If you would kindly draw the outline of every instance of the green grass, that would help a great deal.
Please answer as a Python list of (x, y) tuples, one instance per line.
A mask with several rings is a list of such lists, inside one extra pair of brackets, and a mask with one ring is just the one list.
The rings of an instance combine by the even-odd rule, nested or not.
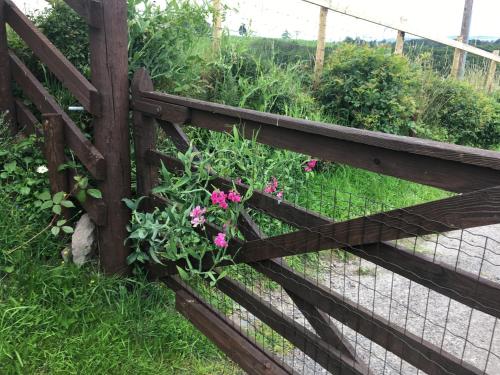
[(105, 277), (98, 272), (96, 265), (79, 269), (71, 265), (61, 264), (59, 253), (64, 246), (63, 242), (44, 234), (30, 245), (22, 247), (12, 254), (8, 255), (9, 250), (21, 244), (39, 231), (43, 224), (25, 223), (23, 211), (9, 204), (10, 200), (0, 191), (0, 265), (5, 272), (0, 271), (0, 374), (157, 374), (209, 374), (232, 373), (232, 367), (212, 344), (174, 310), (172, 293), (159, 284), (148, 284), (139, 280), (127, 280)]

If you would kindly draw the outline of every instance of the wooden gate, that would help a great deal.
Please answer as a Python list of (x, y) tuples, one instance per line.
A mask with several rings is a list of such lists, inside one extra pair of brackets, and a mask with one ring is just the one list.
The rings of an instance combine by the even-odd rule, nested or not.
[[(126, 226), (129, 220), (129, 214), (121, 199), (130, 196), (130, 162), (128, 129), (129, 99), (127, 35), (127, 3), (121, 0), (92, 1), (66, 0), (67, 4), (83, 17), (89, 26), (91, 82), (74, 67), (71, 63), (34, 25), (11, 0), (0, 0), (0, 111), (8, 111), (13, 135), (22, 130), (26, 133), (36, 132), (41, 136), (45, 136), (46, 151), (53, 192), (73, 190), (74, 182), (71, 171), (57, 173), (59, 165), (66, 160), (65, 149), (71, 150), (89, 174), (90, 178), (95, 180), (103, 195), (102, 201), (89, 198), (82, 206), (99, 227), (100, 260), (103, 268), (109, 274), (126, 273), (128, 269), (126, 262), (128, 250), (124, 243), (127, 235)], [(20, 59), (7, 46), (6, 25), (10, 26), (48, 69), (76, 99), (92, 117), (93, 144)], [(12, 82), (21, 90), (23, 95), (39, 112), (37, 118), (21, 99), (13, 97)], [(39, 124), (42, 117), (45, 117), (45, 133)], [(104, 22), (110, 18), (114, 22)]]
[[(189, 139), (183, 129), (183, 125), (230, 133), (236, 125), (243, 136), (269, 146), (293, 151), (327, 161), (340, 163), (450, 191), (448, 198), (403, 208), (358, 211), (345, 220), (336, 222), (318, 211), (256, 190), (247, 203), (248, 207), (296, 229), (273, 237), (266, 237), (247, 212), (240, 216), (239, 229), (247, 241), (233, 240), (229, 247), (238, 266), (226, 265), (240, 270), (240, 280), (260, 274), (254, 281), (238, 281), (227, 276), (218, 282), (212, 298), (202, 297), (196, 285), (187, 285), (177, 277), (175, 265), (150, 265), (150, 277), (164, 282), (176, 292), (178, 310), (246, 371), (253, 374), (310, 373), (374, 374), (386, 373), (471, 374), (495, 373), (500, 364), (498, 346), (494, 341), (497, 320), (500, 316), (500, 286), (494, 274), (498, 272), (498, 243), (493, 239), (466, 229), (500, 223), (500, 155), (494, 152), (313, 122), (237, 108), (155, 92), (146, 71), (140, 70), (134, 77), (132, 95), (138, 196), (149, 196), (147, 207), (168, 205), (168, 201), (152, 192), (158, 181), (158, 169), (161, 165), (176, 173), (184, 173), (185, 167), (178, 159), (156, 150), (157, 128), (161, 128), (178, 150), (185, 151), (189, 146)], [(345, 263), (328, 263), (330, 280), (326, 282), (290, 267), (286, 260), (301, 254), (310, 254), (331, 249), (339, 249), (353, 255), (354, 263), (367, 264), (376, 271), (374, 286), (363, 285), (361, 273), (354, 277)], [(455, 264), (440, 261), (440, 249), (433, 253), (419, 252), (416, 246), (423, 240), (457, 253)], [(397, 296), (401, 289), (391, 287), (390, 294), (381, 293), (376, 281), (377, 276), (391, 275), (392, 283), (409, 285), (407, 295), (403, 299)], [(212, 185), (228, 191), (234, 185), (244, 194), (250, 187), (222, 176), (213, 176)], [(476, 241), (473, 256), (477, 263), (465, 270), (461, 264), (471, 238)], [(417, 288), (428, 297), (418, 304), (426, 309), (417, 313), (410, 299)], [(419, 334), (407, 324), (409, 317), (423, 321), (423, 332)], [(481, 325), (489, 327), (479, 345), (472, 331)], [(444, 316), (433, 319), (433, 304), (445, 302)], [(235, 307), (226, 312), (223, 295), (230, 297)], [(374, 293), (368, 301), (362, 301), (363, 287)], [(206, 230), (214, 237), (220, 229), (209, 223)], [(395, 317), (396, 303), (406, 319)], [(459, 241), (458, 245), (440, 240), (439, 236)], [(358, 283), (355, 293), (350, 293), (347, 284)], [(429, 337), (429, 331), (441, 332), (439, 339)], [(345, 208), (354, 211), (352, 196)], [(389, 311), (381, 311), (379, 304), (389, 304)], [(210, 266), (210, 256), (201, 261), (203, 266)], [(461, 334), (454, 328), (459, 323), (465, 327)], [(281, 336), (283, 344), (277, 345), (274, 334)], [(265, 287), (267, 281), (276, 287)], [(476, 236), (484, 240), (478, 245)], [(459, 319), (455, 312), (465, 314)], [(294, 363), (299, 355), (304, 359)]]

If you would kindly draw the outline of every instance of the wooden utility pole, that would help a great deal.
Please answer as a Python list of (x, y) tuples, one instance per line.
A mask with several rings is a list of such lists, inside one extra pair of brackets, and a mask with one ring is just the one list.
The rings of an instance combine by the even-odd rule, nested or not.
[(403, 55), (404, 43), (405, 37), (405, 33), (404, 31), (400, 31), (398, 30), (395, 47), (394, 54), (399, 55)]
[(324, 64), (325, 54), (326, 27), (328, 8), (324, 7), (320, 7), (319, 23), (317, 43), (316, 57), (315, 62), (314, 78), (313, 82), (314, 88), (317, 88), (320, 82)]
[[(468, 44), (469, 38), (470, 29), (472, 17), (473, 3), (474, 0), (465, 0), (465, 4), (464, 9), (460, 36), (462, 37), (462, 42)], [(459, 51), (459, 59), (458, 78), (463, 78), (465, 71), (465, 67), (467, 52), (463, 51)]]
[[(458, 78), (459, 69), (460, 57), (461, 50), (457, 49), (455, 49), (454, 52), (453, 60), (451, 69), (450, 74), (450, 76), (454, 78)], [(457, 37), (457, 41), (462, 42), (462, 36), (458, 36), (460, 37)]]
[[(490, 93), (493, 91), (495, 75), (496, 73), (496, 67), (497, 63), (495, 61), (491, 60), (486, 81), (486, 83), (485, 87), (488, 93)], [(499, 55), (500, 51), (496, 50), (492, 52), (496, 55)]]
[(15, 135), (18, 130), (16, 123), (15, 108), (14, 102), (12, 94), (11, 77), (6, 30), (5, 13), (5, 7), (4, 0), (0, 0), (0, 112), (7, 112), (6, 120), (9, 122), (11, 135)]
[(213, 51), (217, 54), (220, 50), (222, 34), (222, 20), (223, 16), (221, 0), (213, 0)]
[(128, 44), (127, 5), (127, 0), (107, 0), (102, 2), (102, 7), (95, 9), (102, 12), (102, 24), (98, 27), (90, 27), (91, 72), (93, 83), (99, 91), (99, 98), (101, 103), (102, 115), (95, 118), (93, 122), (95, 145), (105, 158), (106, 164), (106, 178), (98, 184), (107, 208), (107, 217), (105, 221), (105, 225), (99, 228), (99, 253), (101, 265), (107, 274), (125, 274), (129, 270), (126, 259), (130, 252), (124, 241), (128, 235), (126, 228), (129, 222), (130, 214), (122, 200), (131, 196), (130, 155), (129, 130), (128, 124), (129, 118)]

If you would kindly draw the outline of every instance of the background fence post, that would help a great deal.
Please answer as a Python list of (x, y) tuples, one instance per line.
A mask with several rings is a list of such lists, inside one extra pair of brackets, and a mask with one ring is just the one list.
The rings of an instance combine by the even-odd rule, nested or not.
[(398, 29), (395, 47), (394, 54), (399, 55), (403, 55), (404, 44), (405, 36), (405, 32), (403, 31), (399, 31)]
[(18, 129), (16, 121), (14, 101), (12, 96), (11, 77), (8, 50), (5, 17), (5, 4), (4, 0), (0, 0), (0, 111), (3, 112), (9, 111), (6, 119), (9, 123), (12, 136), (17, 133)]
[[(495, 61), (491, 60), (486, 80), (486, 84), (485, 87), (488, 93), (491, 93), (493, 90), (497, 64)], [(494, 50), (493, 53), (498, 56), (500, 52), (499, 50)]]
[(222, 34), (222, 20), (223, 16), (221, 0), (213, 0), (213, 44), (213, 49), (214, 53), (218, 53), (220, 50)]
[[(133, 127), (136, 166), (137, 174), (136, 172), (137, 195), (140, 197), (150, 195), (152, 189), (157, 186), (158, 174), (158, 168), (147, 161), (146, 159), (148, 151), (156, 148), (157, 129), (156, 120), (139, 111), (134, 111), (133, 115), (134, 129)], [(146, 70), (142, 67), (134, 74), (134, 78), (132, 82), (132, 101), (139, 95), (141, 91), (154, 91), (153, 83)], [(151, 209), (147, 199), (142, 209), (147, 210)]]
[[(457, 47), (454, 51), (454, 53), (450, 76), (454, 78), (458, 78), (459, 73), (460, 59), (460, 55), (461, 51)], [(463, 42), (463, 38), (464, 37), (460, 36), (455, 39), (459, 42)]]
[(129, 221), (129, 212), (121, 199), (131, 196), (130, 155), (129, 130), (128, 126), (129, 116), (128, 47), (127, 4), (126, 0), (104, 0), (101, 5), (102, 17), (95, 18), (103, 20), (101, 27), (90, 27), (91, 69), (92, 81), (100, 93), (102, 116), (94, 118), (94, 137), (95, 145), (105, 158), (106, 164), (106, 177), (99, 185), (108, 214), (106, 224), (99, 228), (99, 255), (102, 268), (108, 274), (126, 274), (129, 270), (126, 259), (130, 251), (124, 242), (127, 236), (126, 227)]
[[(460, 36), (462, 37), (462, 42), (468, 44), (472, 17), (473, 3), (474, 0), (465, 0), (465, 2)], [(463, 78), (465, 73), (465, 67), (467, 55), (467, 52), (460, 50), (459, 52), (458, 73), (458, 78)]]
[(324, 64), (325, 52), (326, 26), (327, 17), (328, 13), (328, 8), (324, 7), (320, 7), (319, 23), (317, 45), (315, 64), (314, 77), (314, 88), (317, 88), (320, 82)]
[(64, 150), (65, 146), (64, 129), (64, 125), (61, 114), (42, 114), (42, 121), (44, 137), (44, 150), (47, 161), (48, 173), (52, 195), (58, 192), (69, 192), (69, 183), (67, 173), (66, 171), (58, 171), (59, 166), (66, 163), (66, 159)]

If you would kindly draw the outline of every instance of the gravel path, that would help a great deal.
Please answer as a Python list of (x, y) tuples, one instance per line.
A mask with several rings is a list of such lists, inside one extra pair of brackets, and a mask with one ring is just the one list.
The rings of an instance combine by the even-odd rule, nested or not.
[[(500, 327), (495, 318), (461, 304), (398, 275), (359, 258), (345, 262), (338, 261), (328, 262), (319, 271), (318, 282), (332, 289), (394, 323), (471, 364), (488, 374), (500, 374)], [(457, 231), (437, 236), (429, 236), (417, 239), (406, 239), (396, 244), (410, 248), (430, 258), (470, 272), (500, 284), (500, 224), (464, 231)], [(333, 321), (342, 331), (344, 336), (355, 347), (358, 357), (369, 365), (374, 374), (424, 374), (412, 366), (351, 330)], [(288, 349), (282, 355), (283, 345), (275, 351), (300, 374), (327, 374), (324, 370), (311, 359), (298, 350)], [(300, 323), (310, 327), (300, 312), (283, 291), (271, 291), (262, 289), (261, 294), (263, 298)], [(242, 325), (255, 325), (255, 319), (241, 309), (233, 315)]]

